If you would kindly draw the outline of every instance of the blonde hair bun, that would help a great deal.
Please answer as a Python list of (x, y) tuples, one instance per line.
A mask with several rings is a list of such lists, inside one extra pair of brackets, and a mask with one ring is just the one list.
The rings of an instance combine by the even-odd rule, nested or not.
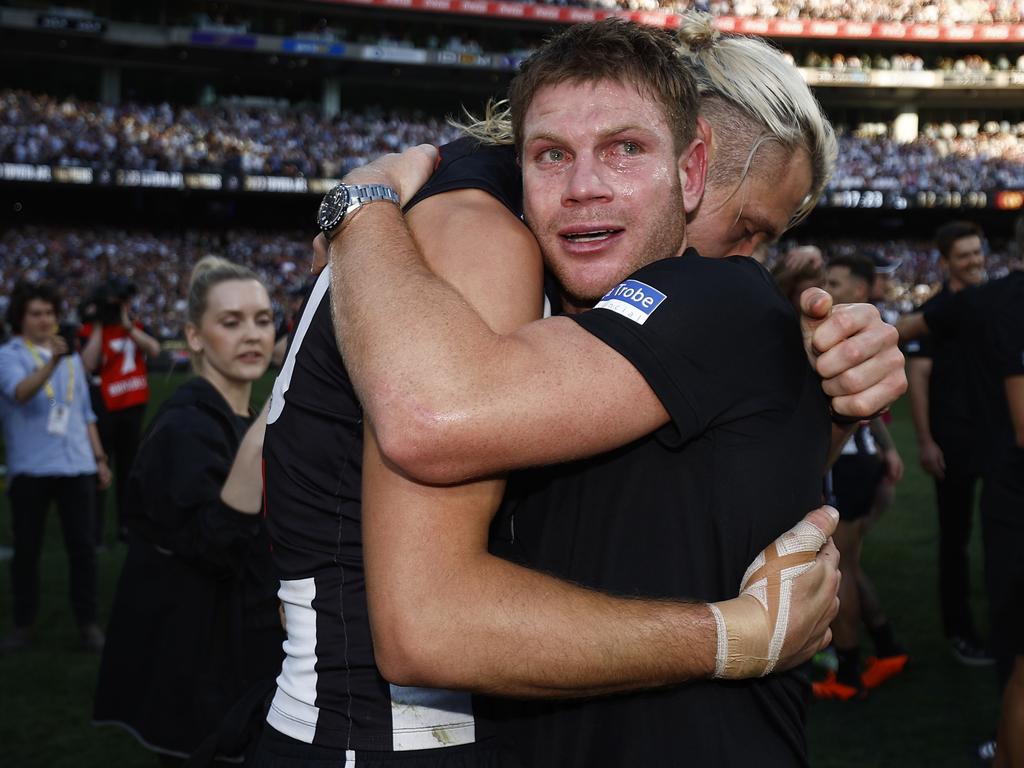
[(715, 26), (713, 16), (706, 13), (692, 11), (684, 14), (682, 23), (677, 35), (680, 44), (684, 51), (696, 54), (714, 48), (721, 38), (721, 33)]

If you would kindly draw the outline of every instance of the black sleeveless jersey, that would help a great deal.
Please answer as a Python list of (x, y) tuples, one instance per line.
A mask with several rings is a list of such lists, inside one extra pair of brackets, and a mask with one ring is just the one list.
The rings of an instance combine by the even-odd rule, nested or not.
[[(361, 479), (363, 440), (363, 413), (338, 350), (332, 323), (328, 268), (320, 275), (295, 327), (284, 364), (274, 384), (263, 455), (267, 520), (281, 582), (279, 595), (285, 610), (287, 626), (286, 656), (267, 720), (278, 731), (306, 743), (346, 750), (400, 751), (436, 748), (472, 743), (482, 738), (468, 693), (390, 685), (376, 668), (368, 618), (361, 536)], [(521, 184), (511, 148), (482, 146), (465, 138), (443, 147), (437, 171), (409, 206), (446, 191), (473, 186), (489, 192), (518, 215), (521, 204)]]

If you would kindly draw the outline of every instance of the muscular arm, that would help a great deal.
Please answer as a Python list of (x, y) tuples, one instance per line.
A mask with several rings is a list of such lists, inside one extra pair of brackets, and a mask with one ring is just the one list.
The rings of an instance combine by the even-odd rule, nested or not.
[[(573, 459), (621, 446), (665, 424), (668, 415), (641, 375), (624, 359), (569, 320), (556, 318), (531, 324), (511, 334), (499, 335), (488, 328), (472, 307), (425, 266), (397, 211), (389, 206), (366, 206), (331, 245), (332, 289), (336, 331), (355, 386), (375, 427), (382, 452), (407, 472), (426, 482), (448, 483), (520, 467)], [(860, 340), (852, 355), (840, 350), (852, 327), (866, 328), (864, 314), (852, 309), (835, 322), (830, 317), (814, 334), (816, 351), (829, 353), (829, 371), (821, 371), (838, 410), (854, 415), (874, 413), (904, 391), (901, 357), (896, 392), (892, 380), (869, 397), (848, 398), (841, 408), (839, 396), (848, 394), (841, 373), (857, 366), (857, 380), (873, 386), (893, 368), (893, 359), (878, 360), (875, 353), (892, 345), (877, 331)], [(355, 171), (348, 181), (397, 184), (378, 167)], [(465, 234), (489, 239), (490, 233), (478, 222), (467, 218), (460, 223)], [(821, 331), (831, 329), (833, 341), (820, 346)]]
[(521, 697), (591, 695), (638, 687), (653, 687), (712, 674), (715, 667), (715, 621), (707, 605), (616, 598), (576, 586), (487, 554), (487, 528), (501, 497), (502, 482), (491, 480), (440, 489), (417, 484), (385, 464), (368, 429), (364, 456), (363, 483), (364, 543), (369, 604), (376, 660), (385, 678), (397, 684), (458, 688)]
[[(565, 317), (539, 321), (504, 335), (492, 330), (465, 298), (427, 268), (408, 234), (398, 210), (390, 206), (369, 205), (331, 246), (332, 294), (336, 329), (351, 377), (386, 456), (425, 482), (455, 482), (517, 467), (592, 455), (641, 437), (667, 422), (668, 415), (639, 372), (615, 351)], [(448, 248), (493, 249), (502, 255), (486, 268), (484, 259), (467, 259), (475, 268), (471, 280), (503, 292), (515, 289), (507, 274), (501, 274), (527, 248), (536, 253), (536, 243), (522, 225), (515, 239), (502, 238), (481, 205), (450, 205), (440, 219), (424, 202), (411, 211), (409, 223), (426, 233), (442, 222), (456, 234)], [(363, 300), (380, 288), (389, 298), (378, 305)], [(395, 324), (379, 315), (383, 305), (404, 321)], [(475, 197), (493, 199), (477, 190), (460, 191), (462, 201)], [(377, 249), (388, 258), (363, 258)], [(390, 333), (391, 326), (404, 325), (402, 333)], [(602, 381), (594, 382), (593, 372), (602, 372)], [(604, 378), (617, 383), (605, 387)], [(348, 237), (358, 227), (359, 237)]]
[[(612, 596), (580, 587), (494, 557), (487, 552), (487, 528), (500, 500), (502, 482), (491, 480), (441, 488), (417, 484), (385, 461), (367, 428), (363, 470), (363, 538), (369, 609), (376, 661), (386, 679), (397, 684), (464, 689), (520, 697), (575, 697), (662, 686), (709, 676), (715, 672), (719, 629), (712, 609), (708, 604)], [(829, 642), (828, 624), (837, 611), (837, 552), (829, 543), (810, 570), (794, 582), (779, 671), (794, 666)], [(730, 651), (723, 664), (730, 677), (759, 675), (761, 654), (769, 636), (760, 607), (748, 596), (714, 605), (727, 620)], [(820, 509), (813, 520), (822, 529), (832, 529)]]
[[(363, 466), (363, 525), (368, 598), (376, 659), (385, 677), (394, 683), (456, 688), (522, 697), (595, 695), (635, 687), (650, 687), (711, 674), (715, 667), (716, 625), (708, 606), (613, 598), (507, 562), (486, 552), (489, 526), (505, 488), (503, 477), (446, 487), (422, 485), (404, 475), (380, 454), (372, 428), (366, 428)], [(541, 314), (541, 275), (536, 244), (523, 225), (490, 196), (473, 189), (431, 197), (415, 208), (408, 221), (432, 271), (452, 282), (462, 300), (479, 312), (495, 339)], [(445, 359), (426, 363), (444, 369)], [(512, 371), (506, 366), (494, 374), (508, 376)], [(471, 220), (477, 229), (463, 226)]]
[[(718, 628), (712, 609), (704, 604), (621, 598), (582, 588), (494, 557), (487, 552), (488, 527), (503, 494), (504, 480), (496, 478), (446, 487), (424, 485), (408, 477), (381, 454), (370, 426), (366, 428), (363, 466), (363, 536), (369, 606), (376, 661), (387, 679), (400, 684), (458, 688), (516, 696), (579, 696), (658, 686), (709, 675), (716, 671)], [(471, 190), (432, 197), (416, 208), (409, 221), (432, 269), (451, 283), (497, 333), (510, 331), (540, 312), (540, 272), (535, 243), (517, 220), (487, 195)], [(789, 666), (821, 643), (833, 595), (828, 550), (808, 581), (795, 587), (795, 600), (807, 613), (788, 622), (796, 638), (779, 667)], [(462, 216), (471, 214), (488, 238), (467, 238)], [(747, 627), (742, 639), (757, 635)]]
[[(380, 453), (372, 428), (366, 427), (363, 472), (363, 516), (367, 585), (376, 659), (385, 677), (395, 683), (459, 688), (516, 696), (594, 695), (631, 687), (664, 685), (686, 677), (706, 676), (714, 672), (716, 628), (713, 615), (706, 605), (661, 603), (613, 598), (515, 565), (487, 553), (488, 528), (504, 491), (504, 478), (495, 478), (448, 487), (425, 486), (404, 475)], [(451, 281), (462, 299), (476, 310), (495, 339), (539, 315), (541, 306), (540, 254), (524, 226), (490, 196), (472, 189), (433, 197), (415, 207), (408, 221), (433, 272)], [(443, 369), (445, 361), (435, 359), (431, 364)], [(495, 375), (511, 375), (508, 365)]]

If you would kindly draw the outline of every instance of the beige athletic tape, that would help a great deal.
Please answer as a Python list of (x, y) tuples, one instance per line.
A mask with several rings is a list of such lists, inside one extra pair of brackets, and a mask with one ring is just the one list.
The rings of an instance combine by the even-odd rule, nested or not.
[(739, 597), (710, 605), (717, 627), (716, 677), (733, 679), (763, 676), (771, 672), (779, 660), (786, 634), (791, 607), (792, 581), (812, 567), (817, 553), (828, 537), (808, 521), (802, 521), (792, 529), (778, 538), (757, 556), (748, 568), (741, 583)]

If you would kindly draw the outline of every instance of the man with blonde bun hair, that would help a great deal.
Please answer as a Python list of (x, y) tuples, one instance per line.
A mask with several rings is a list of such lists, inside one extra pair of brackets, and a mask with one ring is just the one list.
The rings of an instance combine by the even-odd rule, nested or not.
[(704, 200), (689, 221), (689, 236), (704, 256), (749, 255), (757, 245), (774, 240), (811, 213), (834, 170), (838, 149), (834, 130), (798, 70), (787, 61), (779, 50), (760, 39), (719, 33), (710, 15), (693, 12), (686, 14), (678, 35), (684, 58), (693, 73), (701, 99), (699, 124), (710, 155)]

